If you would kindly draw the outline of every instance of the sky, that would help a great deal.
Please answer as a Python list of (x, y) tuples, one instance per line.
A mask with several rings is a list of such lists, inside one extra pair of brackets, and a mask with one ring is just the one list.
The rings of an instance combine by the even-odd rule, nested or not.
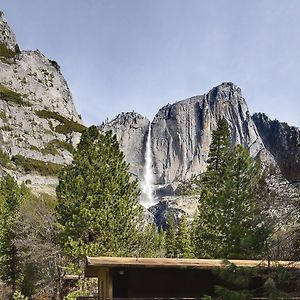
[(272, 118), (300, 128), (300, 0), (283, 1), (279, 0), (120, 0), (0, 0), (0, 10), (4, 11), (9, 24), (16, 34), (19, 45), (24, 50), (33, 50), (38, 49), (49, 58), (58, 62), (72, 92), (77, 111), (81, 114), (86, 125), (99, 124), (107, 118), (112, 119), (120, 112), (135, 111), (151, 119), (162, 106), (196, 95), (207, 93), (211, 88), (224, 82), (230, 81), (241, 87), (243, 95), (247, 102), (251, 113), (263, 112)]

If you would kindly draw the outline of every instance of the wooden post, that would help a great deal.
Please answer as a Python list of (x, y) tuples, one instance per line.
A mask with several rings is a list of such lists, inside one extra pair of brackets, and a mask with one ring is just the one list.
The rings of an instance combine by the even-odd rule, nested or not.
[(112, 299), (113, 297), (112, 275), (111, 270), (108, 268), (102, 268), (99, 270), (98, 277), (98, 300), (105, 300)]
[(107, 285), (107, 297), (108, 299), (112, 299), (113, 297), (113, 288), (112, 275), (112, 271), (111, 269), (107, 269), (106, 275)]
[(100, 276), (98, 274), (98, 300), (101, 300), (102, 296), (102, 293), (101, 295), (102, 291), (102, 280)]

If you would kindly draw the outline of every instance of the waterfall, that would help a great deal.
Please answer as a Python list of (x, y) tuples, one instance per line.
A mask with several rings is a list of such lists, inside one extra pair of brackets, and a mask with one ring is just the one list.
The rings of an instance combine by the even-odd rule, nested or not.
[(149, 207), (158, 203), (154, 196), (154, 187), (153, 183), (154, 177), (152, 166), (152, 157), (151, 136), (151, 123), (150, 121), (149, 127), (146, 144), (145, 158), (145, 162), (143, 179), (141, 189), (142, 187), (142, 196), (141, 203), (144, 207), (149, 208)]

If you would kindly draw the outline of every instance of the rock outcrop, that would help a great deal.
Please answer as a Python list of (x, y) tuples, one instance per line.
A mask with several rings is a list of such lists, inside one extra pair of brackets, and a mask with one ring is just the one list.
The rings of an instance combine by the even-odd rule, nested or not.
[(240, 88), (231, 83), (224, 83), (212, 89), (209, 93), (202, 96), (197, 96), (163, 107), (155, 117), (152, 124), (153, 128), (153, 146), (154, 168), (158, 184), (163, 184), (175, 181), (189, 179), (192, 175), (202, 173), (205, 169), (211, 138), (212, 131), (216, 129), (216, 123), (219, 118), (225, 118), (231, 128), (233, 144), (241, 144), (248, 149), (253, 157), (259, 156), (265, 149), (263, 143), (253, 122), (246, 103), (242, 96)]
[(111, 130), (116, 135), (119, 142), (122, 150), (124, 153), (126, 161), (130, 163), (130, 172), (136, 177), (142, 179), (143, 173), (143, 169), (145, 161), (145, 152), (146, 142), (149, 124), (149, 120), (141, 115), (137, 113), (133, 112), (119, 114), (116, 118), (109, 122), (103, 124), (98, 128), (104, 132)]
[(282, 123), (276, 120), (270, 120), (266, 115), (262, 113), (257, 113), (259, 114), (254, 114), (252, 118), (256, 126), (264, 144), (267, 150), (271, 153), (285, 178), (291, 181), (300, 181), (300, 131), (297, 127), (290, 126), (286, 123)]
[[(231, 83), (223, 83), (204, 95), (194, 97), (165, 106), (159, 110), (152, 123), (152, 138), (153, 166), (156, 180), (156, 184), (167, 184), (188, 179), (204, 171), (208, 155), (212, 132), (216, 127), (217, 120), (222, 117), (226, 119), (232, 131), (232, 143), (237, 144), (242, 144), (248, 149), (253, 157), (264, 157), (264, 160), (272, 161), (272, 157), (266, 149), (248, 110), (247, 104), (241, 94), (241, 89)], [(132, 173), (142, 179), (145, 151), (145, 144), (149, 121), (144, 117), (136, 113), (122, 113), (113, 120), (100, 126), (102, 131), (111, 130), (116, 133), (127, 160), (130, 164)]]
[[(245, 100), (242, 96), (241, 89), (229, 81), (214, 88), (206, 94), (167, 105), (160, 109), (151, 123), (153, 164), (153, 169), (157, 186), (156, 196), (163, 199), (152, 211), (163, 226), (166, 211), (176, 211), (178, 215), (185, 213), (190, 217), (196, 206), (196, 196), (184, 198), (174, 194), (179, 182), (185, 181), (205, 171), (213, 131), (219, 118), (225, 118), (230, 126), (233, 144), (241, 144), (248, 149), (253, 157), (257, 158), (274, 170), (269, 185), (275, 191), (279, 190), (280, 197), (287, 197), (286, 191), (295, 201), (299, 198), (300, 164), (300, 133), (299, 129), (277, 121), (272, 121), (263, 114), (256, 114), (251, 117)], [(20, 182), (26, 182), (35, 189), (41, 191), (54, 192), (54, 188), (57, 183), (57, 174), (62, 165), (72, 162), (72, 149), (79, 141), (81, 133), (84, 127), (74, 105), (71, 93), (57, 63), (48, 59), (38, 51), (21, 51), (18, 45), (14, 34), (8, 25), (2, 12), (0, 12), (0, 175), (6, 172), (13, 174)], [(130, 164), (131, 173), (142, 181), (144, 171), (146, 143), (150, 121), (137, 113), (121, 113), (114, 119), (99, 126), (99, 130), (104, 131), (112, 130), (117, 136), (126, 159)]]
[[(0, 148), (3, 158), (0, 164), (6, 171), (12, 174), (20, 181), (26, 181), (37, 186), (50, 184), (54, 186), (57, 181), (56, 174), (60, 166), (72, 162), (72, 149), (79, 141), (80, 133), (84, 128), (74, 105), (71, 93), (66, 82), (61, 73), (57, 63), (48, 59), (38, 51), (21, 51), (17, 45), (15, 37), (6, 22), (3, 13), (0, 13), (0, 26), (1, 30), (0, 41)], [(46, 179), (45, 175), (53, 175), (52, 178)]]
[(0, 11), (0, 33), (1, 31), (0, 39), (0, 43), (8, 49), (12, 51), (17, 52), (19, 51), (19, 46), (17, 45), (16, 38), (15, 34), (12, 31), (7, 23), (6, 19), (3, 12)]

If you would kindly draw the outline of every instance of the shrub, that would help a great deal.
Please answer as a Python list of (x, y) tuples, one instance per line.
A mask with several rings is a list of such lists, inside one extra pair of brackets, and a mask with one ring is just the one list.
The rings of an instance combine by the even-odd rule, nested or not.
[(63, 124), (56, 126), (54, 130), (59, 133), (65, 134), (73, 132), (83, 132), (86, 128), (85, 126), (73, 121), (68, 119), (61, 115), (56, 112), (51, 111), (47, 110), (40, 110), (42, 111), (37, 111), (36, 113), (40, 118), (49, 119), (54, 119), (58, 121)]
[(62, 169), (62, 165), (50, 162), (45, 162), (37, 160), (31, 158), (27, 158), (23, 156), (19, 155), (16, 155), (12, 157), (12, 161), (18, 166), (19, 166), (26, 172), (33, 172), (35, 171), (39, 173), (43, 176), (57, 176), (61, 170)]
[(8, 125), (4, 125), (1, 129), (4, 131), (12, 131), (13, 130), (12, 127), (11, 127)]
[(70, 133), (76, 131), (74, 132), (79, 132), (81, 133), (86, 129), (85, 126), (82, 125), (78, 123), (73, 121), (70, 121), (66, 123), (61, 125), (56, 126), (55, 130), (57, 133), (66, 134)]
[(5, 101), (14, 103), (18, 105), (29, 106), (31, 106), (32, 105), (28, 102), (23, 100), (22, 95), (14, 91), (13, 91), (6, 87), (0, 84), (0, 98)]
[(10, 159), (8, 155), (4, 151), (0, 149), (0, 165), (4, 167), (7, 167), (9, 165), (10, 161)]
[(8, 58), (12, 58), (17, 54), (16, 52), (11, 50), (7, 48), (5, 44), (1, 43), (0, 44), (0, 56), (3, 57)]
[(13, 297), (13, 300), (28, 300), (28, 297), (24, 296), (21, 292), (17, 291), (15, 292), (14, 293), (12, 297)]
[(60, 148), (64, 149), (70, 152), (71, 154), (73, 151), (73, 147), (71, 144), (64, 141), (61, 141), (57, 139), (55, 139), (46, 144), (48, 145), (41, 151), (44, 155), (49, 154), (53, 155), (57, 155), (58, 153), (57, 149)]
[(50, 142), (49, 142), (44, 149), (41, 150), (42, 154), (46, 155), (50, 154), (48, 155), (57, 155), (59, 154), (54, 144)]

